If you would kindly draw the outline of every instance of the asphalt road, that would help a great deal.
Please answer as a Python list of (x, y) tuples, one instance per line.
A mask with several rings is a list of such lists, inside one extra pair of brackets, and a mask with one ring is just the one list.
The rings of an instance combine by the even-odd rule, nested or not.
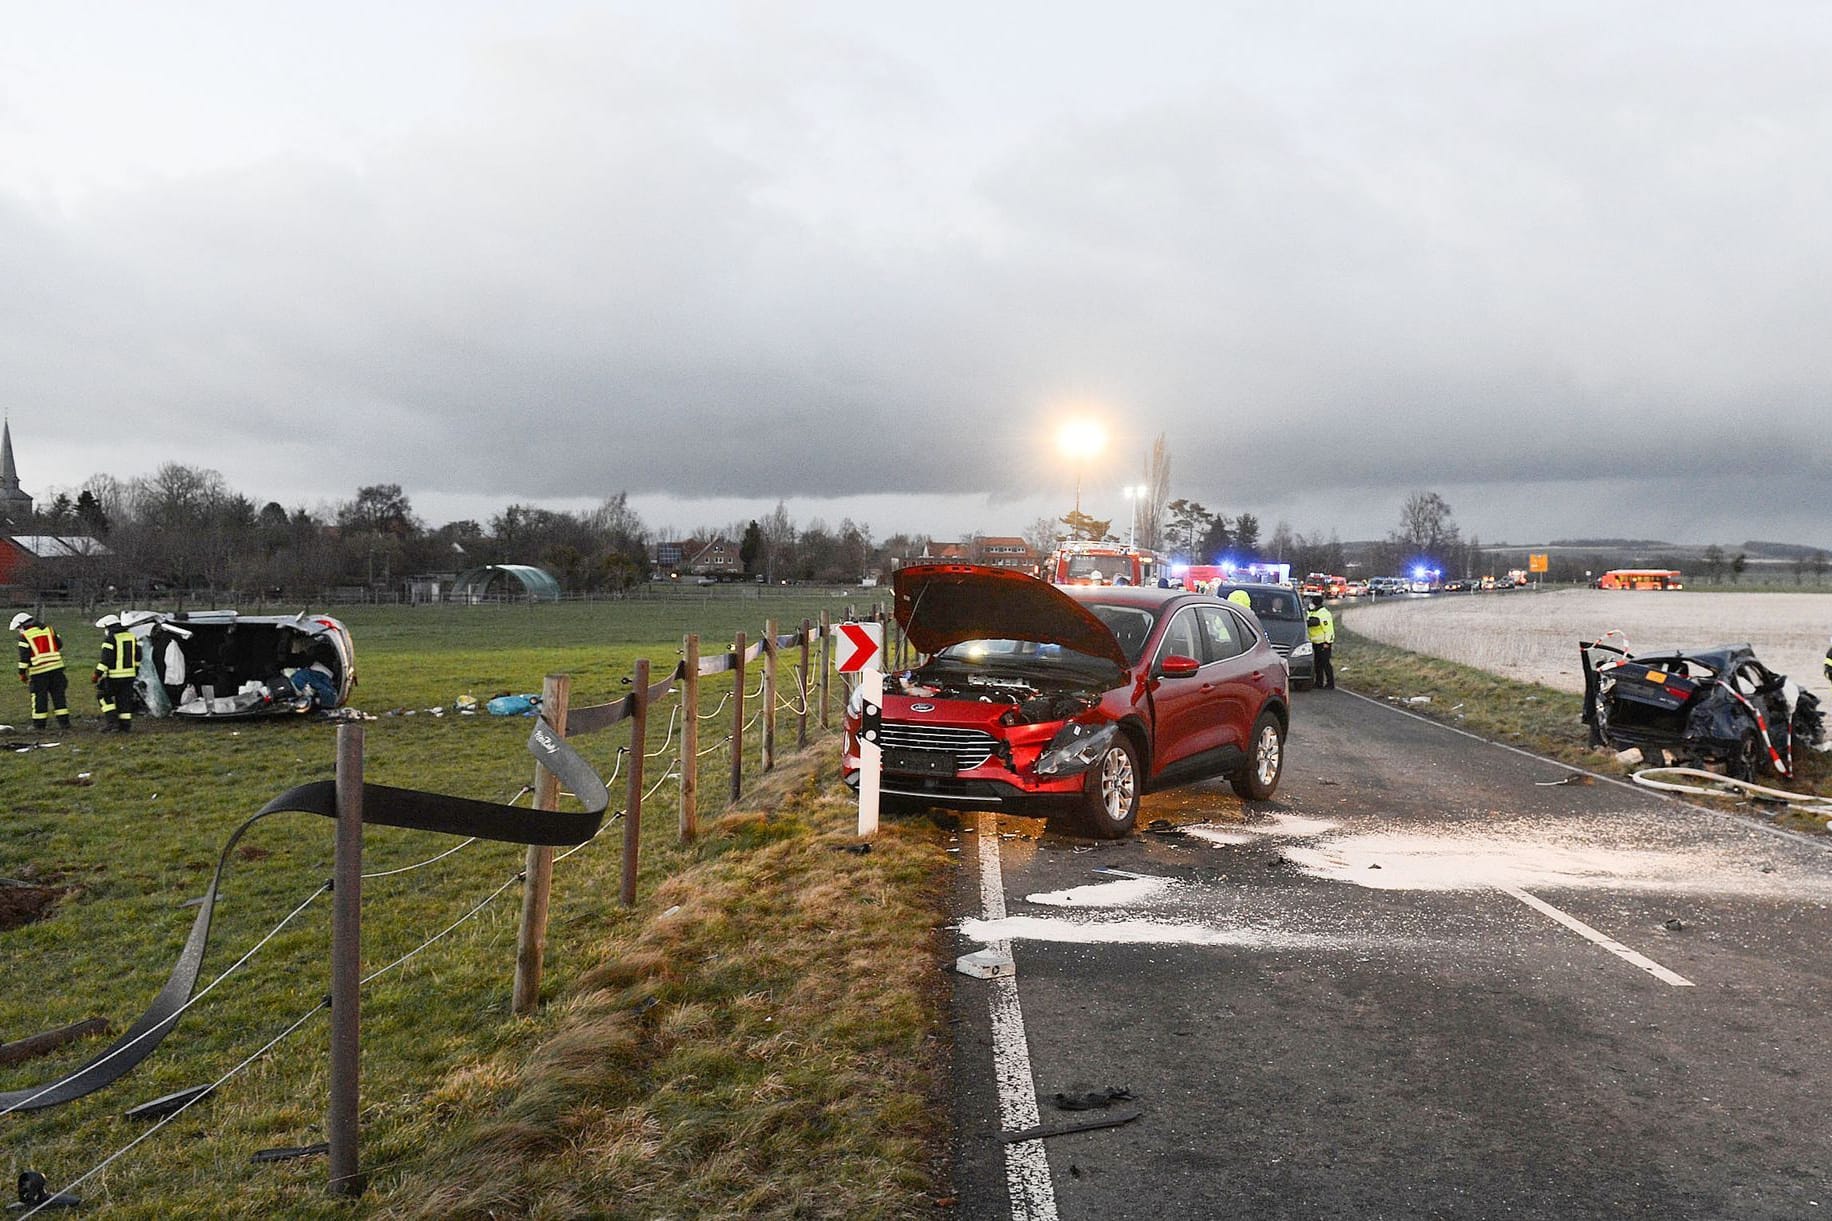
[[(1602, 781), (1560, 782), (1575, 773), (1339, 691), (1300, 694), (1284, 782), (1275, 802), (1243, 804), (1222, 784), (1151, 797), (1143, 817), (1178, 827), (1106, 846), (1020, 820), (1000, 820), (996, 858), (1007, 922), (965, 926), (960, 951), (1010, 936), (1017, 973), (1010, 982), (955, 977), (959, 1213), (970, 1218), (1770, 1218), (1832, 1217), (1832, 1088), (1828, 1087), (1832, 850), (1734, 815), (1708, 813)], [(1125, 1107), (1142, 1113), (1126, 1125), (1005, 1145), (1000, 1132), (1114, 1114)], [(961, 912), (981, 918), (980, 830), (963, 834)], [(1134, 1096), (1104, 1111), (1061, 1111), (1053, 1096), (1119, 1086)]]

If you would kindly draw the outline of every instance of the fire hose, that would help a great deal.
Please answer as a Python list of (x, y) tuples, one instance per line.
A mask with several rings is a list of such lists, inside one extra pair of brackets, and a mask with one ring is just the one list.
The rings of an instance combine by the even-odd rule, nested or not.
[[(1743, 799), (1784, 804), (1807, 816), (1832, 819), (1832, 798), (1814, 794), (1805, 794), (1774, 788), (1700, 769), (1685, 767), (1646, 768), (1631, 775), (1633, 782), (1647, 788), (1691, 796)], [(1676, 779), (1659, 779), (1655, 777), (1688, 779), (1706, 783), (1681, 783)]]

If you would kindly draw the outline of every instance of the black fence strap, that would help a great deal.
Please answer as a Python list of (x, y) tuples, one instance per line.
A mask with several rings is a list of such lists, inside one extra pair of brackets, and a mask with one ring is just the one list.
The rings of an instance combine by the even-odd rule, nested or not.
[[(538, 718), (528, 741), (529, 752), (582, 802), (584, 813), (548, 811), (369, 784), (363, 786), (363, 823), (455, 834), (505, 842), (565, 846), (587, 843), (597, 832), (609, 803), (608, 791), (592, 767), (543, 719)], [(0, 1093), (0, 1112), (38, 1110), (71, 1102), (112, 1084), (145, 1060), (175, 1026), (199, 978), (214, 909), (230, 854), (241, 837), (259, 820), (281, 812), (304, 812), (336, 817), (336, 782), (321, 781), (295, 787), (277, 796), (233, 832), (223, 849), (183, 948), (165, 984), (150, 1006), (119, 1039), (72, 1073), (51, 1083)]]

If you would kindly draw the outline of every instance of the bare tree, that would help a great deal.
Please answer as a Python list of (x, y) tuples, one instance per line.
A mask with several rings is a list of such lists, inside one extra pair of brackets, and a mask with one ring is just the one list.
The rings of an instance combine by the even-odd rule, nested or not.
[(775, 508), (761, 523), (765, 545), (764, 558), (766, 580), (773, 583), (778, 579), (778, 569), (785, 569), (798, 536), (796, 526), (783, 501), (779, 500)]
[(1164, 545), (1164, 531), (1170, 495), (1171, 461), (1167, 448), (1165, 435), (1161, 433), (1154, 440), (1146, 468), (1146, 494), (1139, 508), (1138, 531), (1138, 542), (1140, 546), (1156, 551)]
[(1409, 496), (1402, 508), (1400, 525), (1390, 538), (1403, 549), (1448, 563), (1452, 557), (1447, 553), (1459, 543), (1459, 532), (1447, 502), (1436, 492), (1418, 491)]
[(1039, 517), (1023, 530), (1023, 537), (1026, 544), (1038, 558), (1040, 562), (1054, 550), (1060, 537), (1055, 520), (1045, 517)]

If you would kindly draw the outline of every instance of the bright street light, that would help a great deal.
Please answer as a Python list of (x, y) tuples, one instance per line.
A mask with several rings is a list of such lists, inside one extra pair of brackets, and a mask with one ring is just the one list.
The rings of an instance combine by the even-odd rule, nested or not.
[(1107, 436), (1105, 428), (1096, 421), (1084, 418), (1070, 420), (1061, 425), (1057, 434), (1058, 449), (1074, 466), (1076, 476), (1074, 512), (1080, 514), (1080, 486), (1084, 467), (1106, 444)]
[(1137, 521), (1142, 503), (1149, 493), (1148, 485), (1138, 485), (1129, 485), (1123, 489), (1123, 494), (1131, 505), (1131, 520), (1129, 525), (1128, 546), (1132, 547), (1135, 543)]

